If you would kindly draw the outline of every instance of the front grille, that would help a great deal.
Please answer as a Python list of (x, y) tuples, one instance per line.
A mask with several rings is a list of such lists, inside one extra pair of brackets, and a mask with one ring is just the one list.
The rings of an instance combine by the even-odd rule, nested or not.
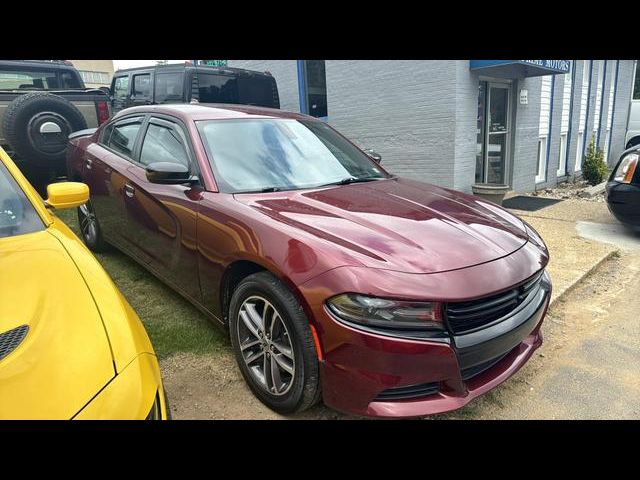
[(480, 364), (461, 370), (462, 381), (467, 381), (491, 368), (507, 356), (511, 352), (508, 352), (495, 358), (489, 360)]
[(488, 297), (466, 302), (450, 303), (445, 306), (446, 319), (450, 330), (455, 334), (461, 334), (485, 327), (508, 314), (521, 304), (530, 294), (539, 289), (543, 272), (541, 272), (519, 287)]
[(432, 395), (439, 392), (439, 385), (438, 381), (433, 383), (430, 383), (393, 388), (385, 390), (378, 395), (373, 401), (391, 401), (413, 399)]
[(0, 334), (0, 360), (1, 360), (12, 352), (23, 340), (27, 334), (29, 329), (28, 325), (22, 325), (20, 326)]

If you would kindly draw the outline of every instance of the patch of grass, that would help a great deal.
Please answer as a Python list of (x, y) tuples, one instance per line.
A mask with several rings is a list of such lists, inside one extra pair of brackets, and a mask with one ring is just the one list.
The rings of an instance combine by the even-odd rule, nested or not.
[[(202, 313), (181, 296), (172, 290), (134, 261), (112, 247), (107, 253), (95, 255), (141, 319), (147, 331), (159, 358), (163, 358), (177, 352), (187, 352), (199, 354), (210, 353), (229, 348), (229, 343), (223, 330), (218, 328)], [(57, 211), (58, 216), (79, 236), (79, 231), (76, 210)]]

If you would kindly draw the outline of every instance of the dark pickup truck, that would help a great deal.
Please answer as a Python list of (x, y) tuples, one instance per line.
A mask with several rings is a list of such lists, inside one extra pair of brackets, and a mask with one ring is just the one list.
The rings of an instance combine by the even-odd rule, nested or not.
[(109, 98), (108, 93), (100, 89), (86, 89), (78, 71), (66, 61), (0, 60), (0, 146), (9, 152), (19, 166), (30, 179), (35, 176), (65, 173), (65, 156), (68, 136), (74, 132), (90, 128), (95, 128), (110, 118)]
[(280, 108), (278, 90), (275, 78), (270, 73), (236, 68), (185, 64), (160, 65), (120, 70), (115, 72), (111, 86), (111, 108), (114, 113), (128, 107), (152, 104), (181, 103), (196, 103), (235, 104), (252, 105), (273, 108)]

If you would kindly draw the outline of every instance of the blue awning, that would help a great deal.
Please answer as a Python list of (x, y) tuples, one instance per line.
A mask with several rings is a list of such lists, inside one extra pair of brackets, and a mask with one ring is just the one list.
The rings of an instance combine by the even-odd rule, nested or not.
[(548, 75), (553, 74), (567, 74), (570, 70), (571, 60), (470, 60), (470, 69), (490, 76), (502, 78), (519, 78)]

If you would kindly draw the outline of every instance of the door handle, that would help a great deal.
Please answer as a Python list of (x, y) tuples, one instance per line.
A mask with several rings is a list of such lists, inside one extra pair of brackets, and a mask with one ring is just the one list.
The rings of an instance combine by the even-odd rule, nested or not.
[(124, 191), (127, 196), (131, 198), (134, 196), (135, 192), (135, 191), (134, 187), (129, 184), (125, 184), (124, 187)]
[(91, 169), (92, 167), (93, 161), (89, 158), (87, 158), (86, 161), (86, 167), (87, 169)]

